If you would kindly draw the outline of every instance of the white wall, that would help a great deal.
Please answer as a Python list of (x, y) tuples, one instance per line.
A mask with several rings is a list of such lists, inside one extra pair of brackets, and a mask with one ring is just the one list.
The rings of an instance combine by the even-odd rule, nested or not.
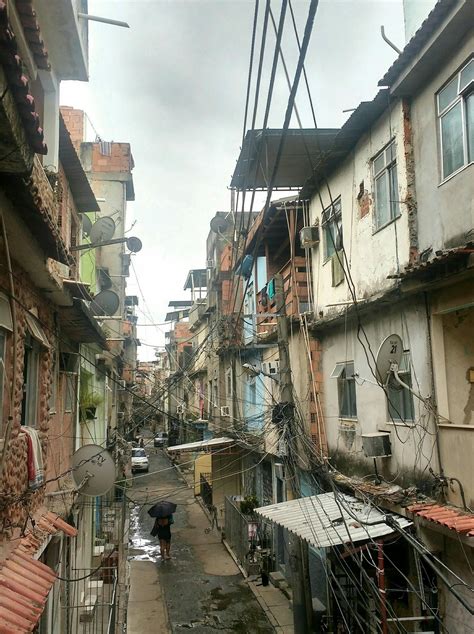
[[(323, 354), (322, 363), (325, 382), (323, 405), (330, 456), (340, 453), (349, 455), (355, 461), (366, 460), (362, 448), (361, 434), (383, 431), (390, 431), (393, 457), (378, 460), (394, 476), (402, 470), (411, 474), (422, 471), (431, 460), (432, 469), (437, 470), (436, 452), (434, 448), (433, 421), (421, 402), (414, 398), (415, 425), (393, 424), (388, 414), (386, 397), (381, 387), (373, 384), (375, 380), (370, 367), (374, 367), (371, 354), (375, 355), (383, 339), (390, 334), (397, 333), (402, 337), (404, 348), (410, 350), (412, 365), (412, 379), (414, 387), (426, 398), (431, 392), (431, 376), (424, 304), (413, 299), (409, 303), (392, 306), (388, 305), (372, 315), (361, 320), (370, 345), (365, 345), (371, 364), (367, 360), (366, 353), (357, 338), (357, 328), (354, 324), (333, 329), (322, 337)], [(358, 375), (356, 388), (357, 420), (345, 421), (339, 418), (339, 408), (337, 379), (329, 378), (337, 363), (354, 360), (354, 371)], [(345, 426), (353, 430), (349, 433), (340, 429)]]
[[(385, 113), (361, 139), (353, 152), (335, 172), (328, 177), (333, 201), (340, 196), (342, 204), (343, 242), (349, 263), (349, 269), (356, 288), (357, 299), (365, 299), (394, 286), (394, 280), (388, 280), (386, 276), (395, 274), (408, 262), (409, 248), (407, 211), (405, 204), (400, 203), (400, 217), (376, 232), (374, 218), (374, 199), (372, 169), (372, 159), (395, 137), (396, 143), (399, 200), (404, 200), (407, 186), (403, 137), (403, 123), (401, 106), (398, 102), (392, 105), (391, 112)], [(313, 251), (313, 282), (317, 316), (321, 311), (324, 316), (344, 312), (342, 307), (327, 307), (332, 303), (342, 302), (352, 299), (346, 280), (336, 287), (332, 287), (331, 260), (324, 262), (324, 233), (321, 227), (321, 242)], [(331, 204), (326, 186), (321, 186), (322, 206), (318, 195), (313, 196), (310, 205), (311, 223), (321, 223), (322, 207), (326, 208)], [(357, 197), (362, 183), (370, 198), (370, 212), (362, 218)]]
[(439, 134), (439, 126), (436, 108), (436, 94), (460, 67), (462, 67), (474, 49), (474, 32), (460, 43), (458, 52), (445, 63), (412, 101), (412, 118), (415, 168), (419, 247), (420, 253), (431, 246), (434, 251), (467, 243), (466, 232), (474, 230), (474, 164), (472, 163), (442, 182)]

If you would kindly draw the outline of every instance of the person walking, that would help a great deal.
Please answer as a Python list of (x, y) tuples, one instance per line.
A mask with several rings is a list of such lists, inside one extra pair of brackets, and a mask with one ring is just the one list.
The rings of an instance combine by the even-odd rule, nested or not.
[(161, 557), (165, 560), (171, 559), (170, 553), (171, 539), (171, 525), (173, 522), (173, 515), (167, 517), (161, 518), (156, 518), (151, 534), (158, 537), (160, 544), (160, 551)]

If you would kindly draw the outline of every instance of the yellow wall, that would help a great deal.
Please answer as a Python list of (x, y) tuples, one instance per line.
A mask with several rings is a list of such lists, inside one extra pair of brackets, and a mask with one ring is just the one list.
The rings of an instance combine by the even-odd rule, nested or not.
[(194, 494), (199, 496), (200, 492), (200, 473), (211, 473), (212, 467), (212, 463), (211, 454), (203, 454), (196, 458), (194, 465)]

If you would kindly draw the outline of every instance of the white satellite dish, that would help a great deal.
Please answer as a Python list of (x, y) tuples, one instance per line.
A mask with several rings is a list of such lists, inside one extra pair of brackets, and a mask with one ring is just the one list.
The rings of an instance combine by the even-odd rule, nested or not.
[(110, 217), (106, 216), (98, 219), (93, 225), (89, 234), (91, 245), (99, 244), (106, 241), (111, 240), (115, 232), (116, 226), (114, 220)]
[(378, 350), (376, 360), (376, 378), (383, 386), (387, 383), (392, 366), (394, 364), (398, 367), (402, 359), (403, 353), (403, 343), (401, 337), (395, 333), (385, 338)]
[(90, 309), (95, 316), (111, 316), (115, 314), (119, 307), (120, 301), (118, 294), (110, 290), (102, 290), (96, 295), (94, 297), (90, 305)]
[(115, 466), (113, 458), (107, 450), (95, 444), (90, 444), (82, 447), (73, 454), (72, 459), (72, 476), (76, 487), (81, 494), (88, 496), (98, 496), (103, 495), (109, 491), (113, 485), (115, 480)]
[(82, 217), (82, 230), (84, 235), (89, 236), (93, 225), (92, 226), (92, 222), (90, 219), (87, 215), (83, 214)]
[(136, 237), (132, 236), (126, 239), (126, 245), (129, 250), (133, 253), (138, 253), (142, 248), (142, 243), (140, 239)]

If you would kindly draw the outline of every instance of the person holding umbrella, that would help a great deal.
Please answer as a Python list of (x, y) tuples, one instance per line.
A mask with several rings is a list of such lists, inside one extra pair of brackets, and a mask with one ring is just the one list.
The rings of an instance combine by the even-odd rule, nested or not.
[(170, 559), (171, 533), (170, 525), (174, 522), (173, 513), (175, 512), (177, 505), (169, 501), (160, 501), (149, 509), (147, 514), (156, 519), (151, 534), (153, 536), (157, 536), (160, 542), (160, 552), (163, 559)]

